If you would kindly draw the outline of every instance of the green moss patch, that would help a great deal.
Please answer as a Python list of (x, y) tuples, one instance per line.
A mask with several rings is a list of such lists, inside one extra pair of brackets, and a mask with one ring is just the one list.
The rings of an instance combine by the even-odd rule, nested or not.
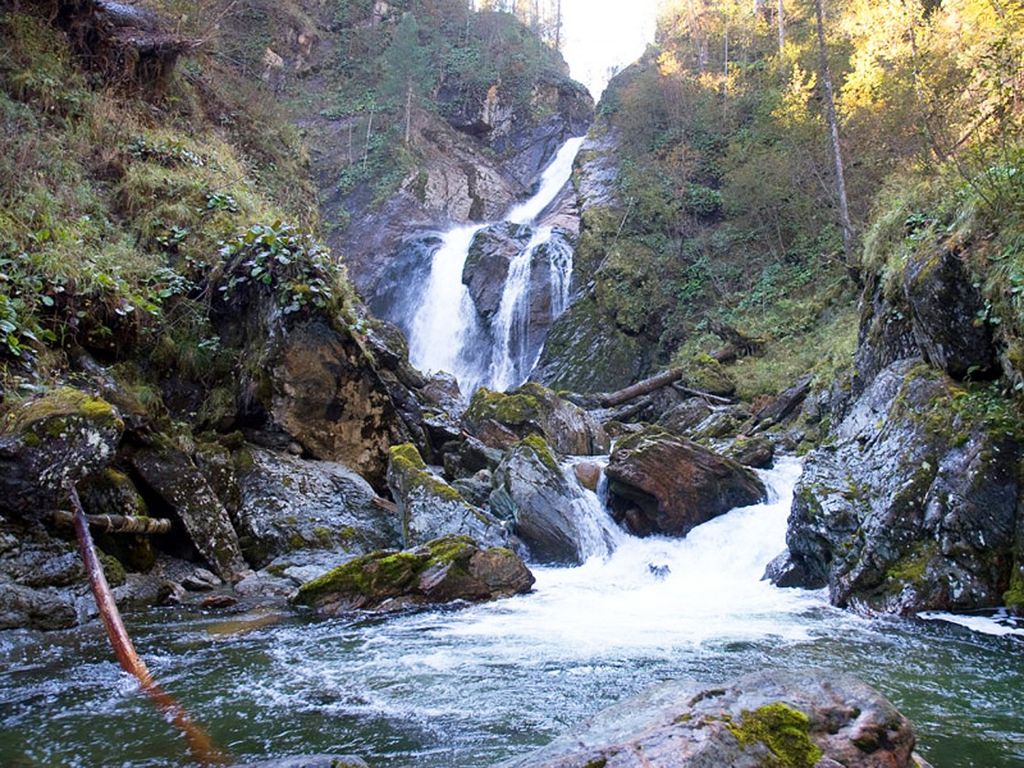
[(810, 720), (806, 714), (782, 702), (777, 702), (760, 707), (753, 711), (744, 710), (739, 723), (729, 723), (728, 728), (744, 749), (753, 744), (761, 743), (769, 749), (774, 759), (766, 764), (772, 768), (812, 768), (822, 756), (822, 750), (810, 740)]
[(528, 449), (552, 472), (559, 473), (560, 469), (559, 465), (546, 441), (540, 435), (532, 434), (523, 439), (519, 445)]

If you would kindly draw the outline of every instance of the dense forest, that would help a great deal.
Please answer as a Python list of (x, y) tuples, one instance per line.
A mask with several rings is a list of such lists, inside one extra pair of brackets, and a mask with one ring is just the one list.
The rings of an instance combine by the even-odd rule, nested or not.
[[(1024, 4), (1009, 0), (660, 0), (647, 51), (613, 75), (599, 99), (573, 78), (571, 0), (20, 0), (0, 5), (0, 653), (0, 757), (2, 765), (493, 766), (528, 768), (724, 766), (1011, 768), (1020, 764), (1024, 556)], [(135, 685), (120, 677), (100, 627)]]

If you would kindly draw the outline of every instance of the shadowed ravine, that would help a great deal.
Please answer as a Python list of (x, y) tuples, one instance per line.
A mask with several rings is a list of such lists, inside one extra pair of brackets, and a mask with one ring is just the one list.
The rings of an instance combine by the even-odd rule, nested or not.
[[(820, 666), (850, 671), (880, 688), (916, 723), (923, 754), (939, 768), (1011, 768), (1024, 759), (1018, 712), (1023, 676), (1007, 660), (1019, 651), (1019, 638), (981, 635), (941, 622), (867, 621), (829, 607), (822, 593), (779, 589), (759, 580), (765, 562), (781, 548), (797, 464), (789, 459), (762, 475), (774, 490), (772, 503), (736, 510), (696, 529), (684, 540), (621, 538), (614, 553), (576, 568), (535, 568), (538, 584), (531, 595), (472, 608), (455, 608), (383, 619), (371, 617), (319, 621), (286, 615), (269, 627), (266, 615), (240, 615), (237, 622), (172, 609), (128, 617), (129, 626), (156, 676), (238, 759), (325, 751), (361, 754), (374, 766), (489, 766), (542, 743), (601, 708), (652, 683), (687, 675), (711, 681), (766, 667)], [(179, 737), (110, 659), (101, 630), (92, 624), (84, 629), (43, 635), (23, 631), (4, 635), (1, 653), (10, 663), (0, 675), (0, 753), (26, 758), (13, 764), (175, 766), (183, 755)], [(659, 581), (647, 566), (668, 565), (671, 573)]]

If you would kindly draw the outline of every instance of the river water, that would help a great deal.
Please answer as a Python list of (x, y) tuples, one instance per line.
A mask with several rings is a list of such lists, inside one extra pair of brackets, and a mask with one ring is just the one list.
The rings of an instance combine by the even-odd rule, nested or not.
[[(921, 751), (939, 768), (1020, 768), (1024, 763), (1024, 637), (986, 635), (940, 621), (866, 620), (829, 607), (822, 592), (777, 589), (759, 579), (765, 563), (783, 547), (785, 523), (798, 466), (792, 459), (762, 474), (775, 493), (773, 502), (734, 511), (694, 530), (685, 540), (618, 538), (614, 552), (575, 568), (534, 568), (538, 583), (530, 595), (489, 604), (396, 616), (322, 620), (288, 614), (208, 614), (168, 609), (127, 616), (127, 622), (157, 679), (239, 760), (327, 751), (360, 754), (374, 766), (419, 768), (488, 766), (544, 743), (596, 711), (651, 684), (682, 676), (712, 682), (767, 667), (816, 666), (853, 672), (885, 692), (917, 725)], [(0, 632), (0, 766), (177, 766), (185, 764), (182, 740), (115, 664), (100, 628), (96, 625), (60, 633)], [(651, 566), (668, 566), (669, 573), (659, 580)]]

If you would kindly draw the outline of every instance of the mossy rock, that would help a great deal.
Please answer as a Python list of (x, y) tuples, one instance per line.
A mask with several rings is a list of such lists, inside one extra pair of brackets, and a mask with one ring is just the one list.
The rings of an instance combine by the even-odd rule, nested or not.
[(357, 610), (393, 611), (413, 606), (461, 600), (475, 601), (488, 600), (528, 591), (534, 579), (517, 555), (505, 548), (483, 549), (469, 536), (446, 536), (412, 550), (375, 552), (356, 558), (301, 586), (292, 603), (313, 607), (322, 614), (332, 615)]
[(810, 740), (810, 719), (805, 713), (782, 702), (778, 702), (762, 706), (752, 711), (743, 711), (741, 721), (728, 727), (743, 748), (756, 743), (764, 744), (775, 758), (765, 765), (771, 768), (812, 768), (822, 756), (822, 750)]
[(685, 372), (683, 379), (692, 388), (718, 396), (725, 397), (730, 397), (735, 394), (737, 385), (727, 369), (719, 362), (707, 354), (701, 354), (694, 357), (683, 365)]

